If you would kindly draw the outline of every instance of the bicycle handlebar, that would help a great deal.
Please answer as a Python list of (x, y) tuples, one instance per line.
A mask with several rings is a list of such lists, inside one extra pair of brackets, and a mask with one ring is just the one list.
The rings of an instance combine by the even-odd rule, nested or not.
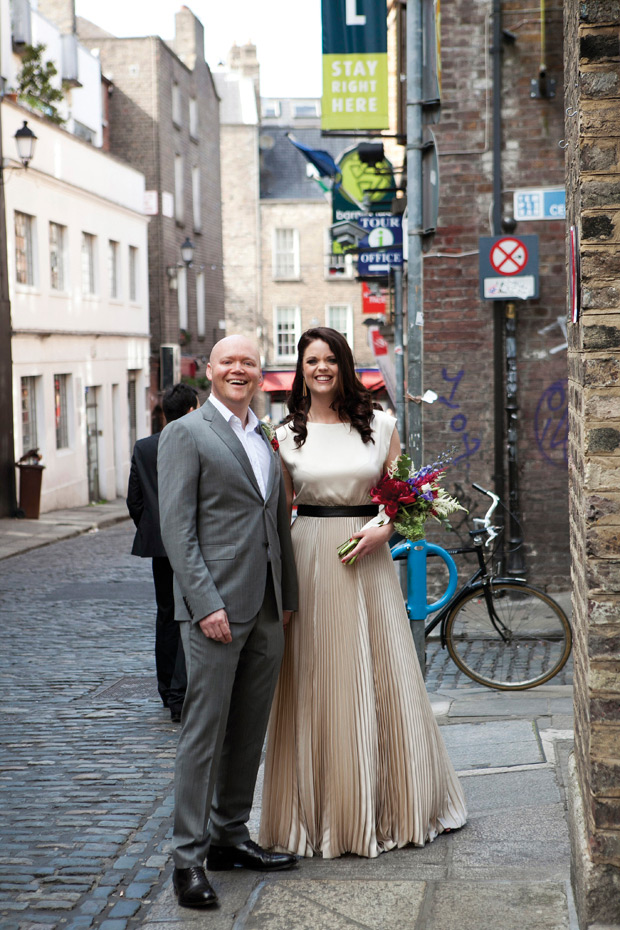
[(499, 497), (494, 493), (473, 482), (472, 487), (492, 499), (491, 505), (483, 518), (474, 518), (473, 522), (482, 524), (488, 536), (485, 546), (488, 547), (492, 540), (498, 536), (497, 528), (492, 525), (492, 516), (500, 501)]

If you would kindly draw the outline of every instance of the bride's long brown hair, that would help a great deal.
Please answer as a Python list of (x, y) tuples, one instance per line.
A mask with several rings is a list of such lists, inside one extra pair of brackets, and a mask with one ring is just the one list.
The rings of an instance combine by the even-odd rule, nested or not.
[(370, 393), (356, 375), (352, 352), (344, 336), (336, 330), (328, 327), (315, 327), (303, 332), (297, 347), (298, 353), (295, 375), (287, 403), (290, 414), (287, 420), (295, 436), (295, 443), (298, 448), (303, 445), (307, 437), (307, 418), (311, 403), (311, 395), (304, 396), (303, 358), (308, 345), (315, 340), (321, 340), (329, 346), (337, 362), (339, 376), (337, 397), (331, 405), (338, 415), (341, 421), (350, 423), (359, 433), (364, 443), (373, 442), (371, 423), (374, 407)]

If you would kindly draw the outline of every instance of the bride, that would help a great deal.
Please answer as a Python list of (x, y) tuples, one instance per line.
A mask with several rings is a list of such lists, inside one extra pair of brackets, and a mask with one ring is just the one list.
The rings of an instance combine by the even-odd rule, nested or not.
[[(300, 588), (299, 610), (287, 627), (285, 652), (269, 726), (259, 843), (300, 855), (333, 858), (348, 852), (374, 858), (384, 851), (409, 844), (422, 846), (442, 831), (461, 827), (467, 818), (464, 796), (435, 721), (416, 656), (403, 598), (388, 546), (391, 525), (360, 530), (378, 508), (370, 503), (369, 492), (401, 449), (393, 417), (373, 408), (369, 393), (355, 376), (353, 356), (343, 335), (333, 329), (322, 327), (307, 330), (300, 339), (296, 372), (288, 404), (291, 416), (277, 432), (290, 509), (294, 498), (299, 512), (292, 531)], [(337, 548), (350, 537), (360, 538), (355, 551), (339, 561)], [(356, 554), (355, 565), (345, 564)]]

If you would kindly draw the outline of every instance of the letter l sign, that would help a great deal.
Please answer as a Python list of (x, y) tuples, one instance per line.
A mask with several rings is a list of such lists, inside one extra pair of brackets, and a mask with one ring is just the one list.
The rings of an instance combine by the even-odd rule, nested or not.
[(357, 0), (346, 0), (346, 26), (355, 26), (357, 25), (362, 26), (366, 25), (366, 15), (356, 13)]

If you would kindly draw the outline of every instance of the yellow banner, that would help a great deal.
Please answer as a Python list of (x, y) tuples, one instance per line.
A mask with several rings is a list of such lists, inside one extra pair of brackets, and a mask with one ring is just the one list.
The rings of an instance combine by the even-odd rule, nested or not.
[(322, 55), (323, 67), (322, 130), (353, 129), (383, 129), (389, 127), (388, 104), (388, 66), (387, 53), (351, 53), (347, 54), (326, 54)]

